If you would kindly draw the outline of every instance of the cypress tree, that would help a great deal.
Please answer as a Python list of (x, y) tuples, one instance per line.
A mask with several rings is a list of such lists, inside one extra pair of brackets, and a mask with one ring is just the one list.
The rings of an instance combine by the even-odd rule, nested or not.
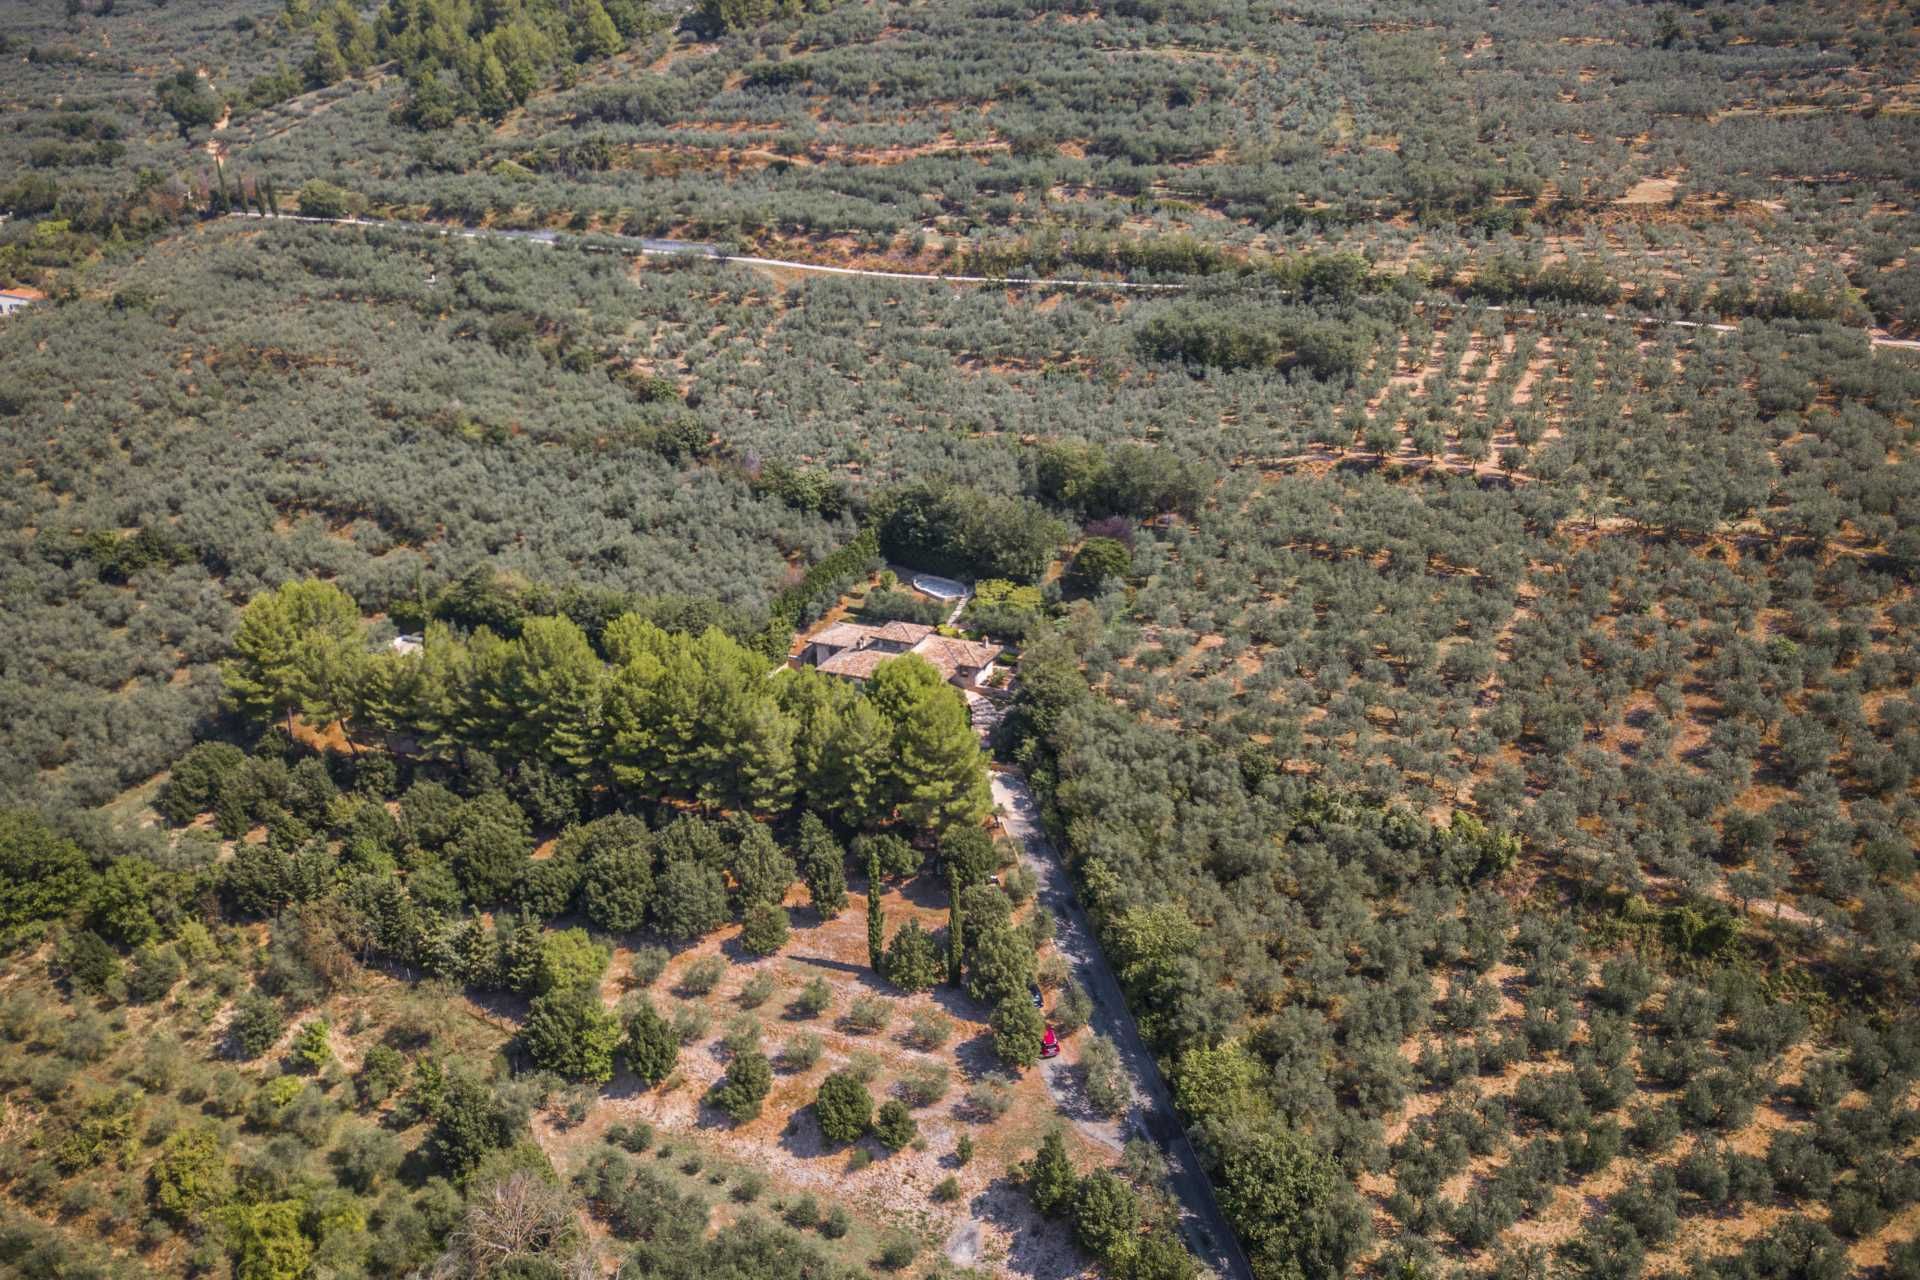
[(884, 952), (884, 915), (880, 900), (881, 886), (880, 866), (877, 857), (870, 857), (868, 865), (869, 882), (867, 927), (870, 965), (877, 974), (881, 971)]
[(948, 948), (948, 982), (958, 986), (962, 979), (962, 962), (964, 939), (964, 919), (959, 881), (956, 867), (950, 863), (947, 870), (947, 880), (950, 897), (950, 914)]

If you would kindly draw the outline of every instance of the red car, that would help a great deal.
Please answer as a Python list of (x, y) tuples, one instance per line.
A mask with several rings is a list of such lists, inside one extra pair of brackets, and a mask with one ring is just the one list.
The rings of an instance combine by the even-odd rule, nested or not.
[(1052, 1027), (1048, 1025), (1045, 1030), (1040, 1055), (1041, 1059), (1052, 1059), (1060, 1054), (1060, 1045), (1057, 1037)]

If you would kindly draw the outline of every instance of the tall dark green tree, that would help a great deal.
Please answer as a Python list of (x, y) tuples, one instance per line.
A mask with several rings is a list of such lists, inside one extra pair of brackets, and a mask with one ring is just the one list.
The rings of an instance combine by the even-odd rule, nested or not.
[(881, 903), (881, 878), (879, 860), (875, 857), (869, 859), (868, 866), (869, 885), (867, 903), (867, 930), (870, 964), (875, 973), (881, 973), (883, 964), (885, 941), (884, 915)]
[(962, 977), (965, 935), (961, 888), (956, 868), (949, 863), (947, 878), (950, 902), (949, 929), (947, 956), (948, 981), (956, 986), (961, 983)]
[(1079, 1177), (1068, 1156), (1062, 1133), (1056, 1126), (1048, 1130), (1035, 1157), (1023, 1167), (1030, 1197), (1036, 1210), (1048, 1217), (1059, 1216), (1070, 1209), (1079, 1184)]
[(620, 1047), (629, 1070), (648, 1085), (658, 1084), (671, 1073), (677, 1061), (679, 1044), (671, 1026), (649, 1003), (643, 1001), (628, 1014)]
[(846, 904), (845, 851), (817, 815), (809, 811), (802, 816), (799, 828), (798, 844), (801, 860), (801, 872), (807, 887), (810, 904), (822, 919), (833, 918)]

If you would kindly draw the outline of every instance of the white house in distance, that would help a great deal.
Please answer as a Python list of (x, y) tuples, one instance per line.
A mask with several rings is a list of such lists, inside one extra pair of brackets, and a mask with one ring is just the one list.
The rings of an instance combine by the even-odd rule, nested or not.
[(0, 289), (0, 317), (9, 316), (43, 299), (45, 295), (36, 290), (24, 288)]
[(928, 625), (896, 621), (878, 627), (837, 621), (809, 639), (798, 656), (801, 663), (817, 667), (822, 672), (862, 683), (881, 662), (904, 653), (914, 653), (933, 665), (950, 682), (963, 688), (981, 686), (992, 676), (995, 660), (1003, 651), (1001, 646), (941, 636)]

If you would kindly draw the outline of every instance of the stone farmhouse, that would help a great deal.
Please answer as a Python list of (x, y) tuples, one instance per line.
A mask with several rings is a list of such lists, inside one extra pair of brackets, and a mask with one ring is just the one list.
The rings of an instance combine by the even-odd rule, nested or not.
[(937, 635), (931, 626), (894, 620), (880, 627), (839, 621), (811, 637), (797, 656), (801, 663), (817, 667), (822, 672), (858, 682), (866, 680), (880, 663), (904, 653), (914, 653), (933, 665), (948, 681), (964, 689), (982, 686), (992, 676), (995, 661), (1003, 651), (1001, 646)]

